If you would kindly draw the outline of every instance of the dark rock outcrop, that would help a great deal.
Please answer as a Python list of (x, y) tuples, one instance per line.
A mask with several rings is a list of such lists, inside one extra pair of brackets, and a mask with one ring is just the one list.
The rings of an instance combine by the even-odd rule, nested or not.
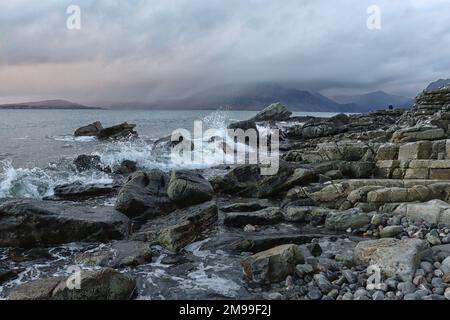
[(181, 207), (185, 207), (202, 203), (211, 200), (213, 195), (213, 189), (211, 185), (203, 176), (196, 172), (185, 170), (176, 170), (172, 172), (167, 192), (170, 199), (175, 202)]
[(129, 235), (130, 223), (129, 218), (109, 207), (99, 207), (93, 208), (83, 205), (68, 203), (34, 200), (11, 200), (0, 204), (0, 246), (7, 247), (31, 247), (62, 244), (79, 241), (106, 241), (123, 238)]
[(81, 127), (76, 130), (74, 134), (75, 137), (84, 136), (98, 136), (98, 135), (103, 128), (102, 124), (98, 121), (96, 122), (95, 122), (86, 126)]
[(151, 218), (168, 213), (175, 209), (175, 205), (168, 196), (167, 191), (169, 180), (168, 175), (160, 170), (155, 169), (148, 172), (137, 172), (130, 176), (125, 184), (120, 190), (116, 201), (115, 208), (126, 215), (131, 218), (136, 218), (140, 217), (145, 218)]

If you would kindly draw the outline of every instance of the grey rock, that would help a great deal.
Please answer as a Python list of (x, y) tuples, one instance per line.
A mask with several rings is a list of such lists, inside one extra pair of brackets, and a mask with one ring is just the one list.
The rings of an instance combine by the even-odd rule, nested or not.
[(210, 183), (201, 175), (193, 171), (183, 170), (172, 171), (170, 181), (168, 186), (167, 193), (170, 199), (179, 205), (185, 207), (202, 203), (211, 200), (213, 195), (213, 189)]

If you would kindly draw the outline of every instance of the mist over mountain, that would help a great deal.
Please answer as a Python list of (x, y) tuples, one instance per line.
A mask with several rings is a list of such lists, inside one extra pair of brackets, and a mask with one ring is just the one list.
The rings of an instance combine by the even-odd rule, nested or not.
[(202, 91), (182, 99), (165, 100), (146, 103), (140, 102), (131, 102), (105, 105), (106, 107), (115, 108), (119, 108), (130, 107), (148, 109), (216, 109), (222, 107), (234, 110), (259, 110), (275, 102), (280, 102), (288, 106), (291, 111), (320, 112), (359, 112), (360, 106), (353, 104), (340, 104), (318, 93), (312, 92), (274, 83), (253, 83), (243, 85), (233, 84), (218, 86)]
[(410, 107), (415, 101), (411, 98), (389, 94), (383, 91), (378, 91), (365, 94), (357, 95), (339, 95), (333, 97), (334, 101), (344, 104), (352, 103), (357, 105), (361, 107), (361, 111), (369, 111), (375, 109), (385, 108), (391, 105), (395, 107)]

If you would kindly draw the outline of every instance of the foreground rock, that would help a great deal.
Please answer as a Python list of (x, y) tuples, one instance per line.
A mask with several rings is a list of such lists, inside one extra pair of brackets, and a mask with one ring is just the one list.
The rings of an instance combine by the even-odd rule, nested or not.
[(115, 208), (126, 215), (131, 218), (153, 218), (170, 212), (175, 209), (175, 205), (168, 196), (167, 191), (169, 180), (168, 174), (156, 169), (148, 172), (137, 172), (130, 176), (125, 184), (120, 190), (116, 201)]
[(218, 209), (215, 202), (212, 201), (195, 206), (177, 210), (163, 217), (151, 220), (140, 229), (133, 237), (138, 240), (148, 241), (161, 244), (170, 250), (176, 252), (180, 250), (190, 243), (203, 238), (205, 234), (218, 219)]
[(80, 289), (72, 288), (74, 283), (71, 279), (59, 277), (46, 279), (40, 279), (25, 283), (18, 286), (11, 290), (8, 296), (8, 300), (128, 300), (132, 298), (136, 285), (135, 280), (112, 269), (106, 268), (99, 271), (92, 272), (82, 271), (81, 276)]
[(420, 262), (422, 257), (429, 253), (427, 246), (425, 241), (418, 239), (411, 239), (399, 240), (391, 238), (383, 238), (385, 239), (366, 241), (360, 242), (356, 247), (354, 253), (354, 258), (356, 263), (370, 265), (374, 265), (380, 268), (383, 274), (388, 277), (398, 276), (405, 281), (411, 281)]
[(110, 196), (116, 195), (120, 187), (121, 186), (110, 184), (90, 184), (86, 185), (81, 182), (76, 182), (68, 184), (59, 185), (54, 188), (54, 196), (49, 199), (56, 200), (78, 200), (91, 198), (109, 195)]
[(179, 205), (185, 207), (202, 203), (211, 200), (213, 195), (213, 189), (210, 183), (202, 176), (198, 173), (191, 171), (182, 170), (178, 171), (172, 171), (171, 178), (168, 187), (167, 193), (170, 199)]
[(247, 258), (241, 262), (245, 275), (249, 281), (262, 284), (284, 281), (288, 275), (292, 275), (294, 273), (296, 265), (304, 262), (304, 258), (298, 246), (293, 244), (286, 245), (283, 245), (258, 253)]
[(75, 257), (75, 262), (79, 264), (114, 268), (120, 268), (140, 265), (151, 261), (152, 253), (149, 243), (138, 241), (115, 241), (99, 248), (78, 254)]
[(346, 211), (340, 212), (334, 212), (328, 215), (326, 219), (325, 225), (327, 229), (331, 230), (340, 231), (345, 231), (348, 229), (357, 229), (369, 224), (372, 218), (366, 213), (362, 212), (358, 209), (351, 209)]
[(77, 204), (35, 200), (13, 200), (5, 202), (0, 205), (0, 247), (29, 247), (55, 245), (79, 241), (107, 241), (127, 237), (130, 229), (130, 221), (126, 216), (109, 207), (98, 207), (94, 208)]

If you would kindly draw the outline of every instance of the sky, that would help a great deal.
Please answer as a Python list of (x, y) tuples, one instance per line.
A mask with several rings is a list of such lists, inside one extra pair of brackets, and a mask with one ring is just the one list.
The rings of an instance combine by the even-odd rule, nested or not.
[[(221, 84), (257, 82), (280, 82), (329, 95), (363, 93), (378, 90), (413, 97), (431, 81), (450, 77), (450, 1), (445, 0), (214, 0), (9, 0), (0, 2), (0, 103), (62, 98), (82, 103), (141, 101), (178, 98)], [(67, 20), (74, 16), (66, 10), (72, 4), (80, 7), (80, 29), (67, 29)], [(373, 16), (367, 9), (375, 4), (380, 10), (380, 29), (367, 28), (367, 20)]]

